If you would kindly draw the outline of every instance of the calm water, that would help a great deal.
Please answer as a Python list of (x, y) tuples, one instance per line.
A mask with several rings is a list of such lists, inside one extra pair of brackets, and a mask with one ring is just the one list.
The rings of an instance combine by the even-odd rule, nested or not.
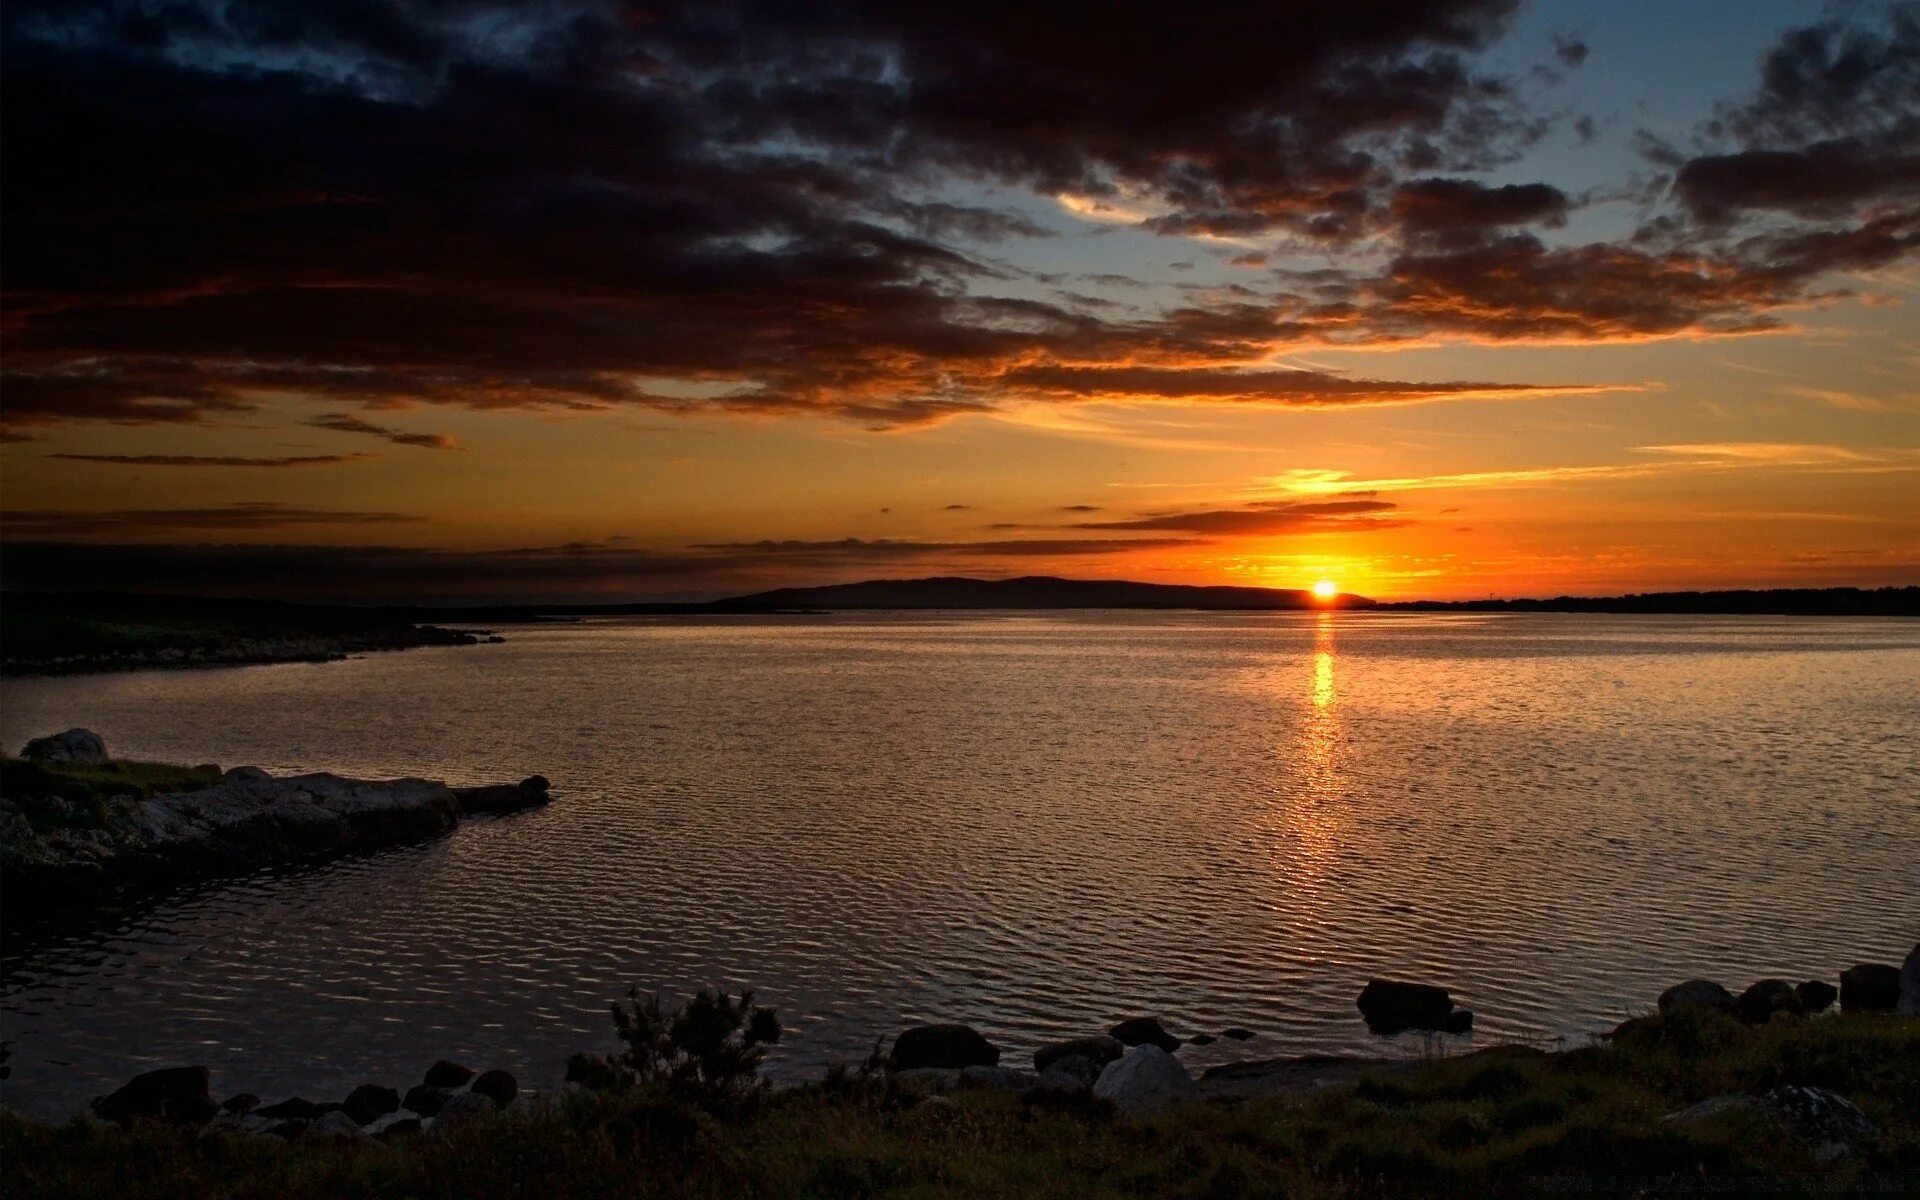
[(176, 894), (60, 943), (8, 947), (0, 1019), (16, 1050), (6, 1101), (34, 1112), (66, 1109), (153, 1064), (209, 1063), (219, 1089), (335, 1097), (360, 1081), (407, 1082), (439, 1055), (514, 1069), (528, 1085), (555, 1083), (566, 1052), (607, 1046), (606, 1003), (626, 990), (755, 985), (788, 1022), (779, 1071), (791, 1077), (858, 1056), (902, 1023), (939, 1017), (976, 1023), (1019, 1059), (1046, 1037), (1096, 1031), (1118, 1016), (1154, 1011), (1183, 1034), (1249, 1025), (1261, 1039), (1184, 1052), (1193, 1067), (1238, 1056), (1420, 1050), (1366, 1034), (1352, 998), (1378, 972), (1443, 982), (1479, 1013), (1479, 1038), (1581, 1036), (1609, 1026), (1680, 977), (1830, 976), (1860, 959), (1899, 960), (1920, 932), (1920, 624), (1906, 621), (1524, 616), (1112, 614), (613, 621), (513, 630), (506, 645), (414, 651), (342, 663), (5, 681), (0, 736), (11, 750), (34, 734), (85, 724), (125, 757), (482, 782), (546, 773), (558, 799), (547, 811), (467, 825), (437, 844)]

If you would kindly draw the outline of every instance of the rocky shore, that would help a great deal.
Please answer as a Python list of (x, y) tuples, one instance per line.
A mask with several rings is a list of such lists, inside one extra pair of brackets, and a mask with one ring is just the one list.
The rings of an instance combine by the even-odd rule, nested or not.
[(464, 816), (506, 814), (544, 805), (549, 801), (548, 781), (538, 775), (513, 784), (460, 788), (427, 779), (362, 780), (321, 773), (276, 778), (259, 767), (172, 768), (115, 762), (98, 735), (78, 729), (30, 742), (19, 760), (9, 760), (0, 809), (0, 881), (10, 905), (39, 909), (86, 902), (108, 892), (155, 886), (427, 840), (452, 830)]

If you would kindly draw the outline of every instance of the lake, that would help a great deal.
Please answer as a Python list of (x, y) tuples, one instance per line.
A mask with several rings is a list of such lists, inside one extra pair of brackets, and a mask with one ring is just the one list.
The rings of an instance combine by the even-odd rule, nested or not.
[(1920, 935), (1920, 621), (1536, 615), (1091, 613), (615, 619), (506, 629), (507, 644), (382, 654), (340, 663), (10, 680), (0, 684), (0, 736), (11, 751), (31, 736), (82, 724), (121, 757), (481, 783), (548, 775), (556, 801), (537, 813), (472, 822), (433, 844), (176, 892), (56, 938), (9, 936), (0, 986), (0, 1035), (14, 1044), (8, 1104), (58, 1114), (154, 1065), (209, 1064), (217, 1091), (335, 1098), (362, 1081), (408, 1085), (438, 1056), (514, 1070), (526, 1086), (553, 1086), (568, 1051), (612, 1048), (606, 1004), (626, 992), (754, 986), (788, 1029), (772, 1070), (790, 1080), (866, 1054), (877, 1038), (924, 1019), (975, 1023), (1020, 1064), (1043, 1039), (1101, 1031), (1118, 1017), (1154, 1012), (1180, 1035), (1246, 1026), (1259, 1038), (1184, 1050), (1189, 1065), (1312, 1052), (1422, 1054), (1418, 1037), (1374, 1038), (1353, 1005), (1370, 975), (1441, 982), (1479, 1016), (1470, 1046), (1511, 1039), (1584, 1041), (1683, 978), (1834, 977), (1858, 960), (1899, 962)]

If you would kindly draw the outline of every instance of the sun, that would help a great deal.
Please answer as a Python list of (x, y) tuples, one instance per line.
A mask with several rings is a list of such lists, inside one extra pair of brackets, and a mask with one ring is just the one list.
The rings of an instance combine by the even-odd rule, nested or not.
[(1324, 579), (1314, 583), (1311, 588), (1311, 592), (1318, 600), (1330, 600), (1338, 596), (1338, 585), (1333, 581)]

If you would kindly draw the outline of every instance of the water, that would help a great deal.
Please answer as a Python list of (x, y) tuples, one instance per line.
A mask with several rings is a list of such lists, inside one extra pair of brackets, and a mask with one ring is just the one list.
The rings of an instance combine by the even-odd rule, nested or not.
[(568, 1051), (610, 1048), (606, 1004), (626, 991), (755, 986), (788, 1025), (775, 1072), (792, 1079), (865, 1054), (877, 1037), (924, 1018), (973, 1022), (1021, 1062), (1036, 1044), (1151, 1011), (1181, 1034), (1250, 1026), (1260, 1039), (1185, 1050), (1189, 1064), (1307, 1052), (1420, 1053), (1419, 1042), (1368, 1035), (1352, 1000), (1375, 973), (1442, 982), (1480, 1015), (1476, 1040), (1576, 1038), (1607, 1028), (1680, 978), (1830, 977), (1858, 960), (1900, 961), (1920, 931), (1920, 622), (1650, 617), (1089, 613), (628, 620), (511, 629), (508, 644), (377, 655), (344, 663), (5, 681), (0, 736), (7, 746), (78, 723), (100, 731), (120, 756), (475, 783), (547, 774), (558, 799), (546, 811), (474, 822), (435, 844), (178, 892), (53, 941), (9, 935), (0, 1018), (15, 1050), (7, 1103), (55, 1114), (156, 1064), (207, 1063), (220, 1090), (336, 1098), (357, 1082), (409, 1083), (437, 1056), (514, 1070), (526, 1085), (552, 1085)]

